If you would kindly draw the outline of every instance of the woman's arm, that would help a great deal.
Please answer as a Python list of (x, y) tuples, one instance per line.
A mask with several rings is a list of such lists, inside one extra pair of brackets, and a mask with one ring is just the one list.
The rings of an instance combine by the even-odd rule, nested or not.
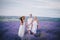
[(33, 19), (31, 25), (32, 25), (31, 29), (33, 26)]
[(27, 21), (25, 24), (26, 28), (27, 26)]
[(39, 21), (37, 19), (37, 29), (40, 29)]

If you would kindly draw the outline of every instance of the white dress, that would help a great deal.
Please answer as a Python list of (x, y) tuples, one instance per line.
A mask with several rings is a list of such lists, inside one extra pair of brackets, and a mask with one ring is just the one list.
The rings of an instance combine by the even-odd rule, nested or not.
[(22, 26), (21, 24), (19, 28), (18, 35), (19, 37), (23, 37), (25, 32), (25, 21)]
[(31, 21), (32, 23), (32, 20), (34, 19), (30, 18), (27, 20), (28, 26), (27, 30), (31, 30), (32, 26)]
[(33, 21), (33, 24), (32, 31), (35, 35), (37, 30), (37, 24), (38, 26), (37, 21)]

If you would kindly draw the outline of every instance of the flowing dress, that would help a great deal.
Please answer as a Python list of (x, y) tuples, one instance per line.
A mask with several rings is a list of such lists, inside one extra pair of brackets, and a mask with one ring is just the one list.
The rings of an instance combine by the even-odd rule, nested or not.
[(18, 31), (18, 36), (21, 37), (23, 37), (25, 32), (25, 21), (22, 26), (21, 24)]
[(34, 19), (30, 18), (27, 20), (28, 26), (27, 30), (30, 30), (31, 32), (32, 26), (32, 20)]
[(38, 26), (37, 21), (33, 21), (33, 24), (32, 31), (35, 35), (37, 30), (37, 24)]

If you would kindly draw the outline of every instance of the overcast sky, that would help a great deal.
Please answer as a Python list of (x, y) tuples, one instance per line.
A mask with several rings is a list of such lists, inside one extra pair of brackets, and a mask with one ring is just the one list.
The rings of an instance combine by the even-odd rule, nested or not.
[(59, 18), (60, 16), (60, 0), (0, 0), (0, 16), (22, 16), (23, 15), (28, 16), (30, 13), (34, 16), (49, 17), (55, 17)]

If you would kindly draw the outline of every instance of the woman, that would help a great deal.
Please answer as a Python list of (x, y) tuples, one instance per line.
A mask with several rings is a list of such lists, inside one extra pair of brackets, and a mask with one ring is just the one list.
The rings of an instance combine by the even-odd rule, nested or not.
[(27, 20), (27, 29), (29, 35), (31, 33), (32, 25), (33, 17), (32, 19), (32, 14), (30, 14), (29, 18)]
[(23, 37), (25, 32), (25, 16), (21, 16), (23, 17), (20, 17), (20, 25), (19, 29), (18, 34), (19, 37)]
[(36, 34), (37, 29), (38, 25), (38, 21), (36, 15), (33, 20), (32, 32), (34, 34)]

